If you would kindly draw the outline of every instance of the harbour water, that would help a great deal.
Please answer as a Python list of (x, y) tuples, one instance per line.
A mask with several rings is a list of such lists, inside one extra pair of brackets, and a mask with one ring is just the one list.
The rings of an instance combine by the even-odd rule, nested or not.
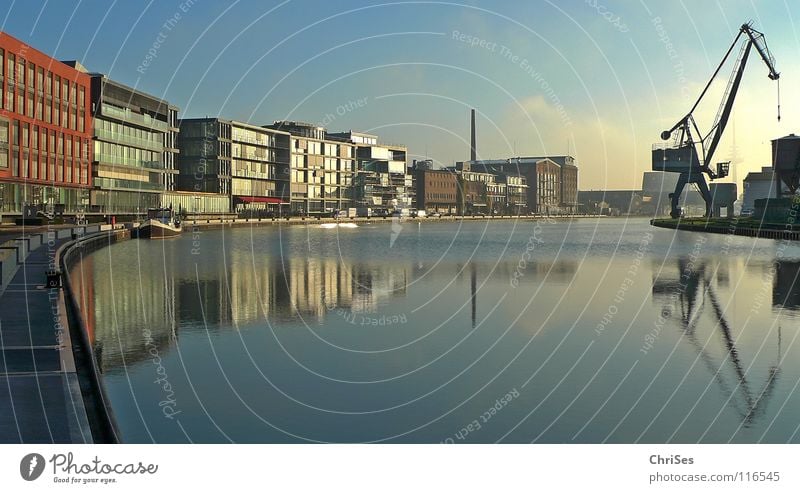
[(317, 225), (186, 231), (181, 237), (164, 241), (132, 240), (92, 253), (71, 276), (83, 296), (85, 315), (114, 412), (126, 442), (241, 442), (590, 443), (799, 442), (800, 384), (800, 291), (794, 287), (800, 272), (800, 248), (790, 243), (728, 235), (712, 235), (652, 228), (645, 219), (600, 219), (561, 221), (382, 222), (351, 228), (323, 228)]

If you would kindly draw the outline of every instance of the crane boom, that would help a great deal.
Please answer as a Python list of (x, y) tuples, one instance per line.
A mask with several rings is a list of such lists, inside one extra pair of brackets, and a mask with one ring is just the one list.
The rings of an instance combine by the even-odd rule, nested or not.
[[(702, 194), (706, 205), (706, 216), (710, 216), (712, 211), (712, 200), (703, 173), (708, 174), (711, 180), (727, 176), (727, 167), (720, 164), (716, 172), (710, 168), (710, 164), (728, 122), (750, 52), (754, 46), (769, 70), (768, 78), (778, 81), (780, 76), (775, 67), (775, 61), (767, 46), (764, 34), (752, 28), (752, 23), (746, 23), (741, 26), (734, 40), (695, 103), (687, 114), (670, 129), (661, 133), (662, 140), (669, 140), (673, 133), (678, 131), (675, 140), (675, 146), (670, 148), (662, 147), (653, 149), (653, 170), (676, 172), (680, 173), (675, 191), (671, 196), (671, 216), (676, 219), (681, 213), (678, 203), (679, 196), (687, 183), (695, 183)], [(701, 135), (694, 118), (693, 114), (742, 36), (747, 36), (738, 57), (712, 127), (705, 136)], [(779, 109), (778, 119), (780, 120), (780, 104)]]
[(780, 75), (775, 68), (775, 61), (768, 49), (764, 35), (760, 32), (752, 28), (752, 23), (742, 25), (740, 32), (746, 33), (752, 43), (756, 48), (763, 61), (767, 66), (770, 72), (767, 76), (772, 80), (779, 80)]

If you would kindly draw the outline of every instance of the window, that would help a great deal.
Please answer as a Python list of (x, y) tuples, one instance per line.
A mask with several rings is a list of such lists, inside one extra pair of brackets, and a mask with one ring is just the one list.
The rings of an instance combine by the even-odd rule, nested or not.
[(8, 119), (0, 118), (0, 168), (8, 168), (9, 140), (9, 124)]
[(17, 58), (16, 75), (16, 79), (19, 86), (24, 87), (25, 83), (25, 71), (26, 63), (23, 58)]
[(6, 75), (11, 85), (15, 84), (15, 56), (9, 52), (6, 59), (7, 63), (7, 68)]
[(11, 129), (11, 143), (14, 147), (19, 145), (19, 122), (15, 120), (15, 121), (12, 122)]

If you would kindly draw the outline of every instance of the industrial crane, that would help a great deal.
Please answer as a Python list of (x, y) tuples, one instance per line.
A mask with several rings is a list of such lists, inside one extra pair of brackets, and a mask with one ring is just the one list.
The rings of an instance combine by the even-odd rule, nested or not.
[[(661, 133), (662, 140), (669, 140), (674, 134), (674, 140), (671, 145), (659, 144), (654, 145), (652, 155), (652, 170), (680, 173), (675, 190), (671, 195), (671, 217), (676, 218), (680, 217), (679, 198), (686, 184), (691, 183), (696, 184), (706, 204), (706, 217), (710, 217), (712, 212), (712, 198), (703, 173), (708, 174), (711, 180), (727, 176), (730, 163), (717, 163), (717, 169), (712, 171), (710, 164), (726, 126), (741, 80), (750, 51), (754, 46), (769, 70), (768, 78), (778, 81), (780, 74), (776, 71), (774, 58), (769, 51), (763, 34), (753, 28), (751, 22), (741, 26), (736, 37), (699, 97), (688, 113), (670, 129)], [(705, 136), (701, 133), (694, 118), (693, 113), (739, 41), (744, 36), (745, 38), (712, 127)], [(780, 120), (780, 101), (778, 101), (778, 120)], [(778, 85), (778, 98), (780, 94)]]

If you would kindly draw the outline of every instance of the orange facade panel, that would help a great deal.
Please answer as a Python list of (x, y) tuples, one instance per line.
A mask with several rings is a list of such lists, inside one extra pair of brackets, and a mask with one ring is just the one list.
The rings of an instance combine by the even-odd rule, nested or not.
[(0, 181), (80, 188), (91, 188), (92, 120), (91, 109), (90, 76), (85, 72), (54, 59), (6, 33), (0, 32)]

